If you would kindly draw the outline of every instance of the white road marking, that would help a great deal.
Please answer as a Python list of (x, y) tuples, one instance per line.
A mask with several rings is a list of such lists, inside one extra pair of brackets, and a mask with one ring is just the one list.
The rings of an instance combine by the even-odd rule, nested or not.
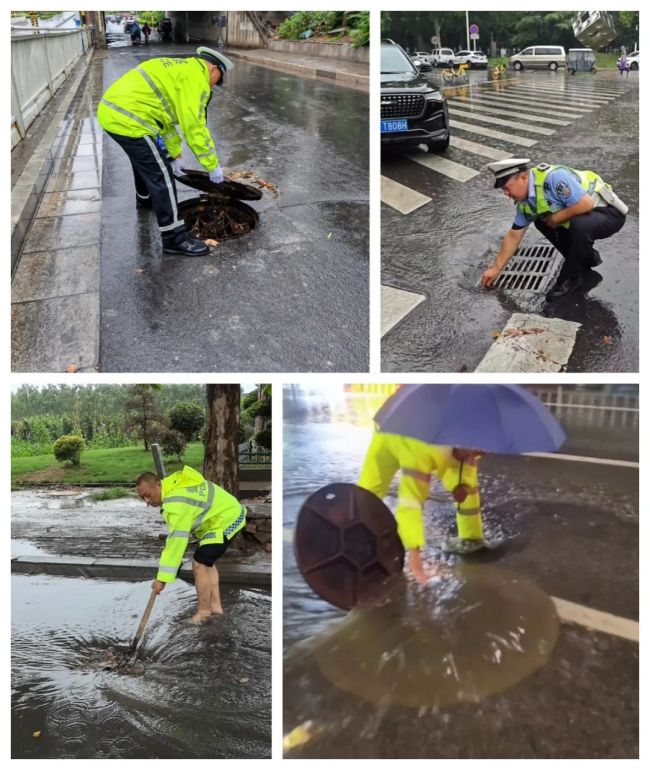
[(561, 621), (578, 624), (591, 629), (620, 637), (635, 642), (639, 642), (639, 623), (635, 621), (561, 599), (557, 597), (551, 597)]
[(393, 180), (382, 175), (381, 178), (381, 201), (403, 214), (408, 214), (412, 212), (431, 201), (432, 199)]
[(519, 91), (527, 91), (537, 93), (557, 95), (574, 101), (592, 103), (599, 103), (604, 104), (616, 100), (617, 96), (603, 96), (595, 94), (586, 94), (563, 89), (550, 88), (542, 86), (529, 86), (521, 84), (515, 87), (514, 90)]
[(423, 153), (409, 153), (405, 156), (415, 162), (453, 179), (460, 182), (466, 182), (480, 174), (481, 172), (438, 155)]
[(536, 145), (537, 141), (522, 137), (470, 124), (460, 121), (454, 119), (450, 119), (450, 126), (454, 128), (458, 128), (465, 131), (487, 137), (501, 140), (526, 147), (530, 147)]
[[(551, 111), (548, 108), (540, 106), (538, 102), (533, 102), (534, 106), (528, 104), (512, 98), (498, 96), (490, 94), (490, 95), (473, 96), (471, 99), (475, 103), (510, 107), (515, 106), (516, 109), (522, 109), (532, 113), (540, 113), (544, 115), (549, 115)], [(564, 119), (565, 118), (573, 120), (583, 117), (582, 112), (575, 111), (567, 112), (566, 109), (560, 111), (559, 108), (553, 110), (552, 114)]]
[(286, 542), (292, 543), (293, 541), (293, 529), (288, 528), (284, 527), (283, 530), (283, 541)]
[[(581, 324), (557, 318), (546, 318), (535, 314), (513, 313), (500, 336), (493, 343), (475, 370), (479, 372), (536, 372), (559, 372), (567, 365), (574, 346), (576, 337)], [(518, 330), (524, 328), (539, 328), (543, 331), (534, 334), (508, 335), (508, 330)]]
[(525, 87), (518, 87), (512, 90), (513, 95), (523, 94), (528, 97), (534, 97), (555, 104), (561, 104), (569, 106), (584, 107), (601, 107), (606, 105), (609, 100), (574, 98), (574, 97), (557, 92)]
[(631, 468), (639, 468), (639, 462), (584, 456), (556, 453), (534, 452), (524, 454), (531, 457), (560, 460), (574, 462), (580, 462)]
[(500, 160), (508, 158), (512, 156), (511, 152), (495, 148), (468, 140), (454, 135), (450, 136), (450, 146), (458, 149), (495, 160)]
[(571, 121), (563, 121), (556, 118), (551, 118), (524, 112), (515, 112), (504, 107), (495, 107), (482, 104), (474, 104), (473, 100), (465, 100), (465, 98), (455, 98), (448, 103), (451, 108), (451, 106), (474, 110), (480, 107), (480, 111), (497, 115), (501, 115), (533, 121), (540, 123), (548, 123), (557, 126), (569, 126)]
[(553, 100), (534, 99), (527, 96), (522, 96), (513, 92), (508, 97), (500, 96), (489, 96), (490, 99), (511, 104), (516, 103), (517, 105), (546, 108), (545, 114), (549, 114), (552, 111), (565, 112), (582, 114), (592, 112), (593, 108), (588, 108), (571, 104), (564, 104), (552, 101)]
[(547, 128), (503, 119), (488, 115), (483, 115), (475, 111), (470, 113), (450, 104), (448, 108), (450, 113), (466, 119), (474, 118), (477, 120), (495, 125), (522, 130), (532, 133), (543, 135), (552, 135), (556, 133), (554, 129)]
[(381, 285), (381, 337), (385, 335), (398, 323), (420, 304), (425, 299), (424, 295), (398, 289), (385, 285)]

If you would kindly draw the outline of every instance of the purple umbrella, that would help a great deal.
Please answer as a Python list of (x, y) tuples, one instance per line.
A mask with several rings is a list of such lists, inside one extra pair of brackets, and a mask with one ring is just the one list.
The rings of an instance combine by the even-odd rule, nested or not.
[(548, 409), (539, 399), (518, 385), (473, 384), (441, 385), (404, 385), (384, 403), (374, 418), (381, 431), (411, 437), (432, 444), (447, 445), (496, 453), (515, 454), (537, 451), (556, 451), (566, 439), (564, 431)]

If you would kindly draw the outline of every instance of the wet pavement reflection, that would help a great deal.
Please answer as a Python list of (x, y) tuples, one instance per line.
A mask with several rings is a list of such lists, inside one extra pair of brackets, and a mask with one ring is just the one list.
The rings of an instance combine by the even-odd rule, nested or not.
[(193, 587), (179, 581), (169, 586), (158, 598), (136, 660), (126, 665), (115, 665), (132, 640), (150, 591), (149, 584), (51, 577), (12, 576), (12, 757), (17, 758), (183, 758), (270, 757), (271, 672), (270, 595), (264, 591), (227, 585), (221, 588), (225, 614), (198, 628), (187, 623), (196, 599)]

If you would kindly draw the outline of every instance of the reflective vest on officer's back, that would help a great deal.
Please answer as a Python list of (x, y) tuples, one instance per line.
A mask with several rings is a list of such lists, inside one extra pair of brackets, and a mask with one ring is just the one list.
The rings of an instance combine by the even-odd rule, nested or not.
[(151, 59), (128, 71), (111, 85), (103, 95), (97, 110), (98, 121), (105, 130), (123, 136), (135, 138), (161, 135), (171, 158), (178, 157), (181, 153), (182, 142), (175, 128), (179, 124), (188, 145), (205, 170), (209, 172), (217, 168), (218, 160), (213, 141), (206, 123), (206, 109), (211, 96), (209, 72), (206, 62), (196, 57), (184, 59), (164, 57)]
[[(606, 184), (599, 175), (592, 171), (581, 171), (562, 165), (540, 164), (530, 169), (533, 178), (535, 193), (535, 210), (526, 202), (521, 202), (517, 204), (518, 209), (528, 218), (536, 218), (546, 213), (553, 213), (564, 207), (557, 205), (551, 206), (544, 193), (545, 180), (550, 173), (559, 169), (563, 169), (576, 176), (586, 194), (590, 195), (594, 203), (594, 207), (605, 206), (611, 203), (621, 210), (612, 199), (616, 197), (612, 191), (611, 185)], [(570, 219), (559, 226), (566, 228), (570, 226)]]
[(162, 479), (162, 502), (161, 513), (169, 528), (169, 533), (164, 550), (161, 554), (157, 579), (163, 582), (173, 582), (181, 565), (191, 535), (198, 540), (200, 545), (223, 543), (225, 539), (230, 539), (244, 527), (246, 510), (235, 497), (222, 488), (207, 480), (197, 470), (185, 465), (182, 470), (174, 473)]

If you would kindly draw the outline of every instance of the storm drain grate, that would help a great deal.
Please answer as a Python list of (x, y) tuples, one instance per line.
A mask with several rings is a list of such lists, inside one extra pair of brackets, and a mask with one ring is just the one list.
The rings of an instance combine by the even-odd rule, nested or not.
[(520, 248), (515, 255), (504, 268), (494, 282), (492, 287), (510, 291), (540, 293), (546, 292), (559, 270), (563, 257), (551, 244), (545, 244)]

